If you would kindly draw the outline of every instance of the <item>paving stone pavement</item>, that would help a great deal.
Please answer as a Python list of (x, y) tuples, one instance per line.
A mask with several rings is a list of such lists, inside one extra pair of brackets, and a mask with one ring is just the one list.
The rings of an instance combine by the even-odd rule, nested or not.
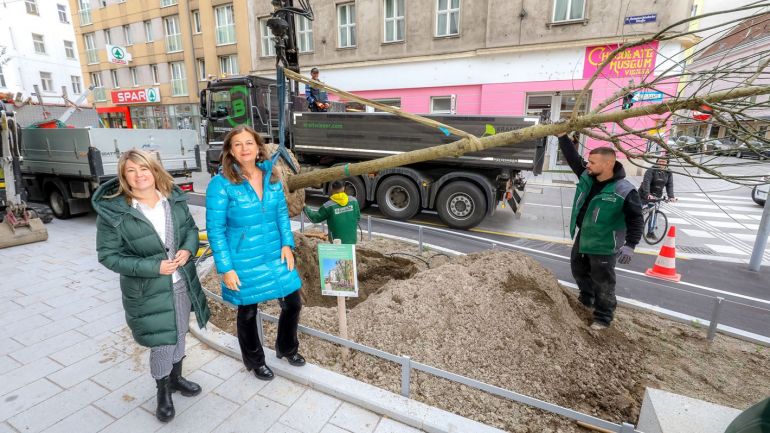
[(331, 433), (414, 433), (420, 431), (279, 376), (270, 382), (259, 381), (245, 370), (240, 362), (205, 346), (189, 335), (183, 374), (202, 385), (204, 392), (190, 399), (174, 393), (176, 418), (165, 425), (154, 418), (155, 384), (149, 373), (148, 350), (135, 344), (125, 325), (117, 275), (97, 263), (95, 248), (95, 215), (63, 220), (56, 220), (48, 225), (49, 241), (0, 250), (0, 314), (4, 320), (0, 332), (0, 433), (7, 432), (104, 432)]

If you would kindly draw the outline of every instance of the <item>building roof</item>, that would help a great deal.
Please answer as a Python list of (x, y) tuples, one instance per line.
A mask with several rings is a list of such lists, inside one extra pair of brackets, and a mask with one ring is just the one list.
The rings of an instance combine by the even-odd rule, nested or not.
[(716, 54), (728, 52), (738, 47), (746, 45), (765, 38), (770, 37), (770, 12), (752, 16), (741, 22), (719, 39), (713, 43), (698, 56), (695, 61), (700, 60)]

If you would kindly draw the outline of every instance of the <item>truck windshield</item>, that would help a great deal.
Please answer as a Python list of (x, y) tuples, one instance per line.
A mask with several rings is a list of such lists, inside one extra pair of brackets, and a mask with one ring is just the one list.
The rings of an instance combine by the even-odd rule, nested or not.
[(222, 90), (220, 91), (215, 91), (210, 93), (210, 98), (209, 111), (213, 117), (221, 118), (222, 117), (228, 117), (233, 114), (232, 100), (230, 90)]

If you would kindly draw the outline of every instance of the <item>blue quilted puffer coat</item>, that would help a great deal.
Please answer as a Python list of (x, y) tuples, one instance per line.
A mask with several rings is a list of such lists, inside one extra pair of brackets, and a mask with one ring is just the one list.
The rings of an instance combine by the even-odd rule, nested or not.
[(220, 173), (212, 179), (208, 186), (206, 196), (206, 220), (208, 236), (218, 273), (223, 274), (234, 269), (241, 282), (240, 291), (231, 291), (222, 283), (222, 295), (225, 301), (235, 305), (249, 305), (286, 296), (301, 288), (301, 281), (296, 269), (290, 272), (280, 258), (280, 251), (283, 246), (295, 247), (285, 196), (280, 182), (270, 183), (272, 160), (256, 163), (264, 176), (262, 201), (247, 180), (235, 185)]

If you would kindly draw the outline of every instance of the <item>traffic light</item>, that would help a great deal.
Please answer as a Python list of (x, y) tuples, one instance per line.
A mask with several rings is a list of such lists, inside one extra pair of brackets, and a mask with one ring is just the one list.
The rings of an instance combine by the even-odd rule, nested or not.
[(627, 94), (623, 96), (622, 107), (623, 111), (624, 110), (630, 109), (633, 105), (634, 104), (633, 99), (634, 96), (633, 93), (627, 93)]

